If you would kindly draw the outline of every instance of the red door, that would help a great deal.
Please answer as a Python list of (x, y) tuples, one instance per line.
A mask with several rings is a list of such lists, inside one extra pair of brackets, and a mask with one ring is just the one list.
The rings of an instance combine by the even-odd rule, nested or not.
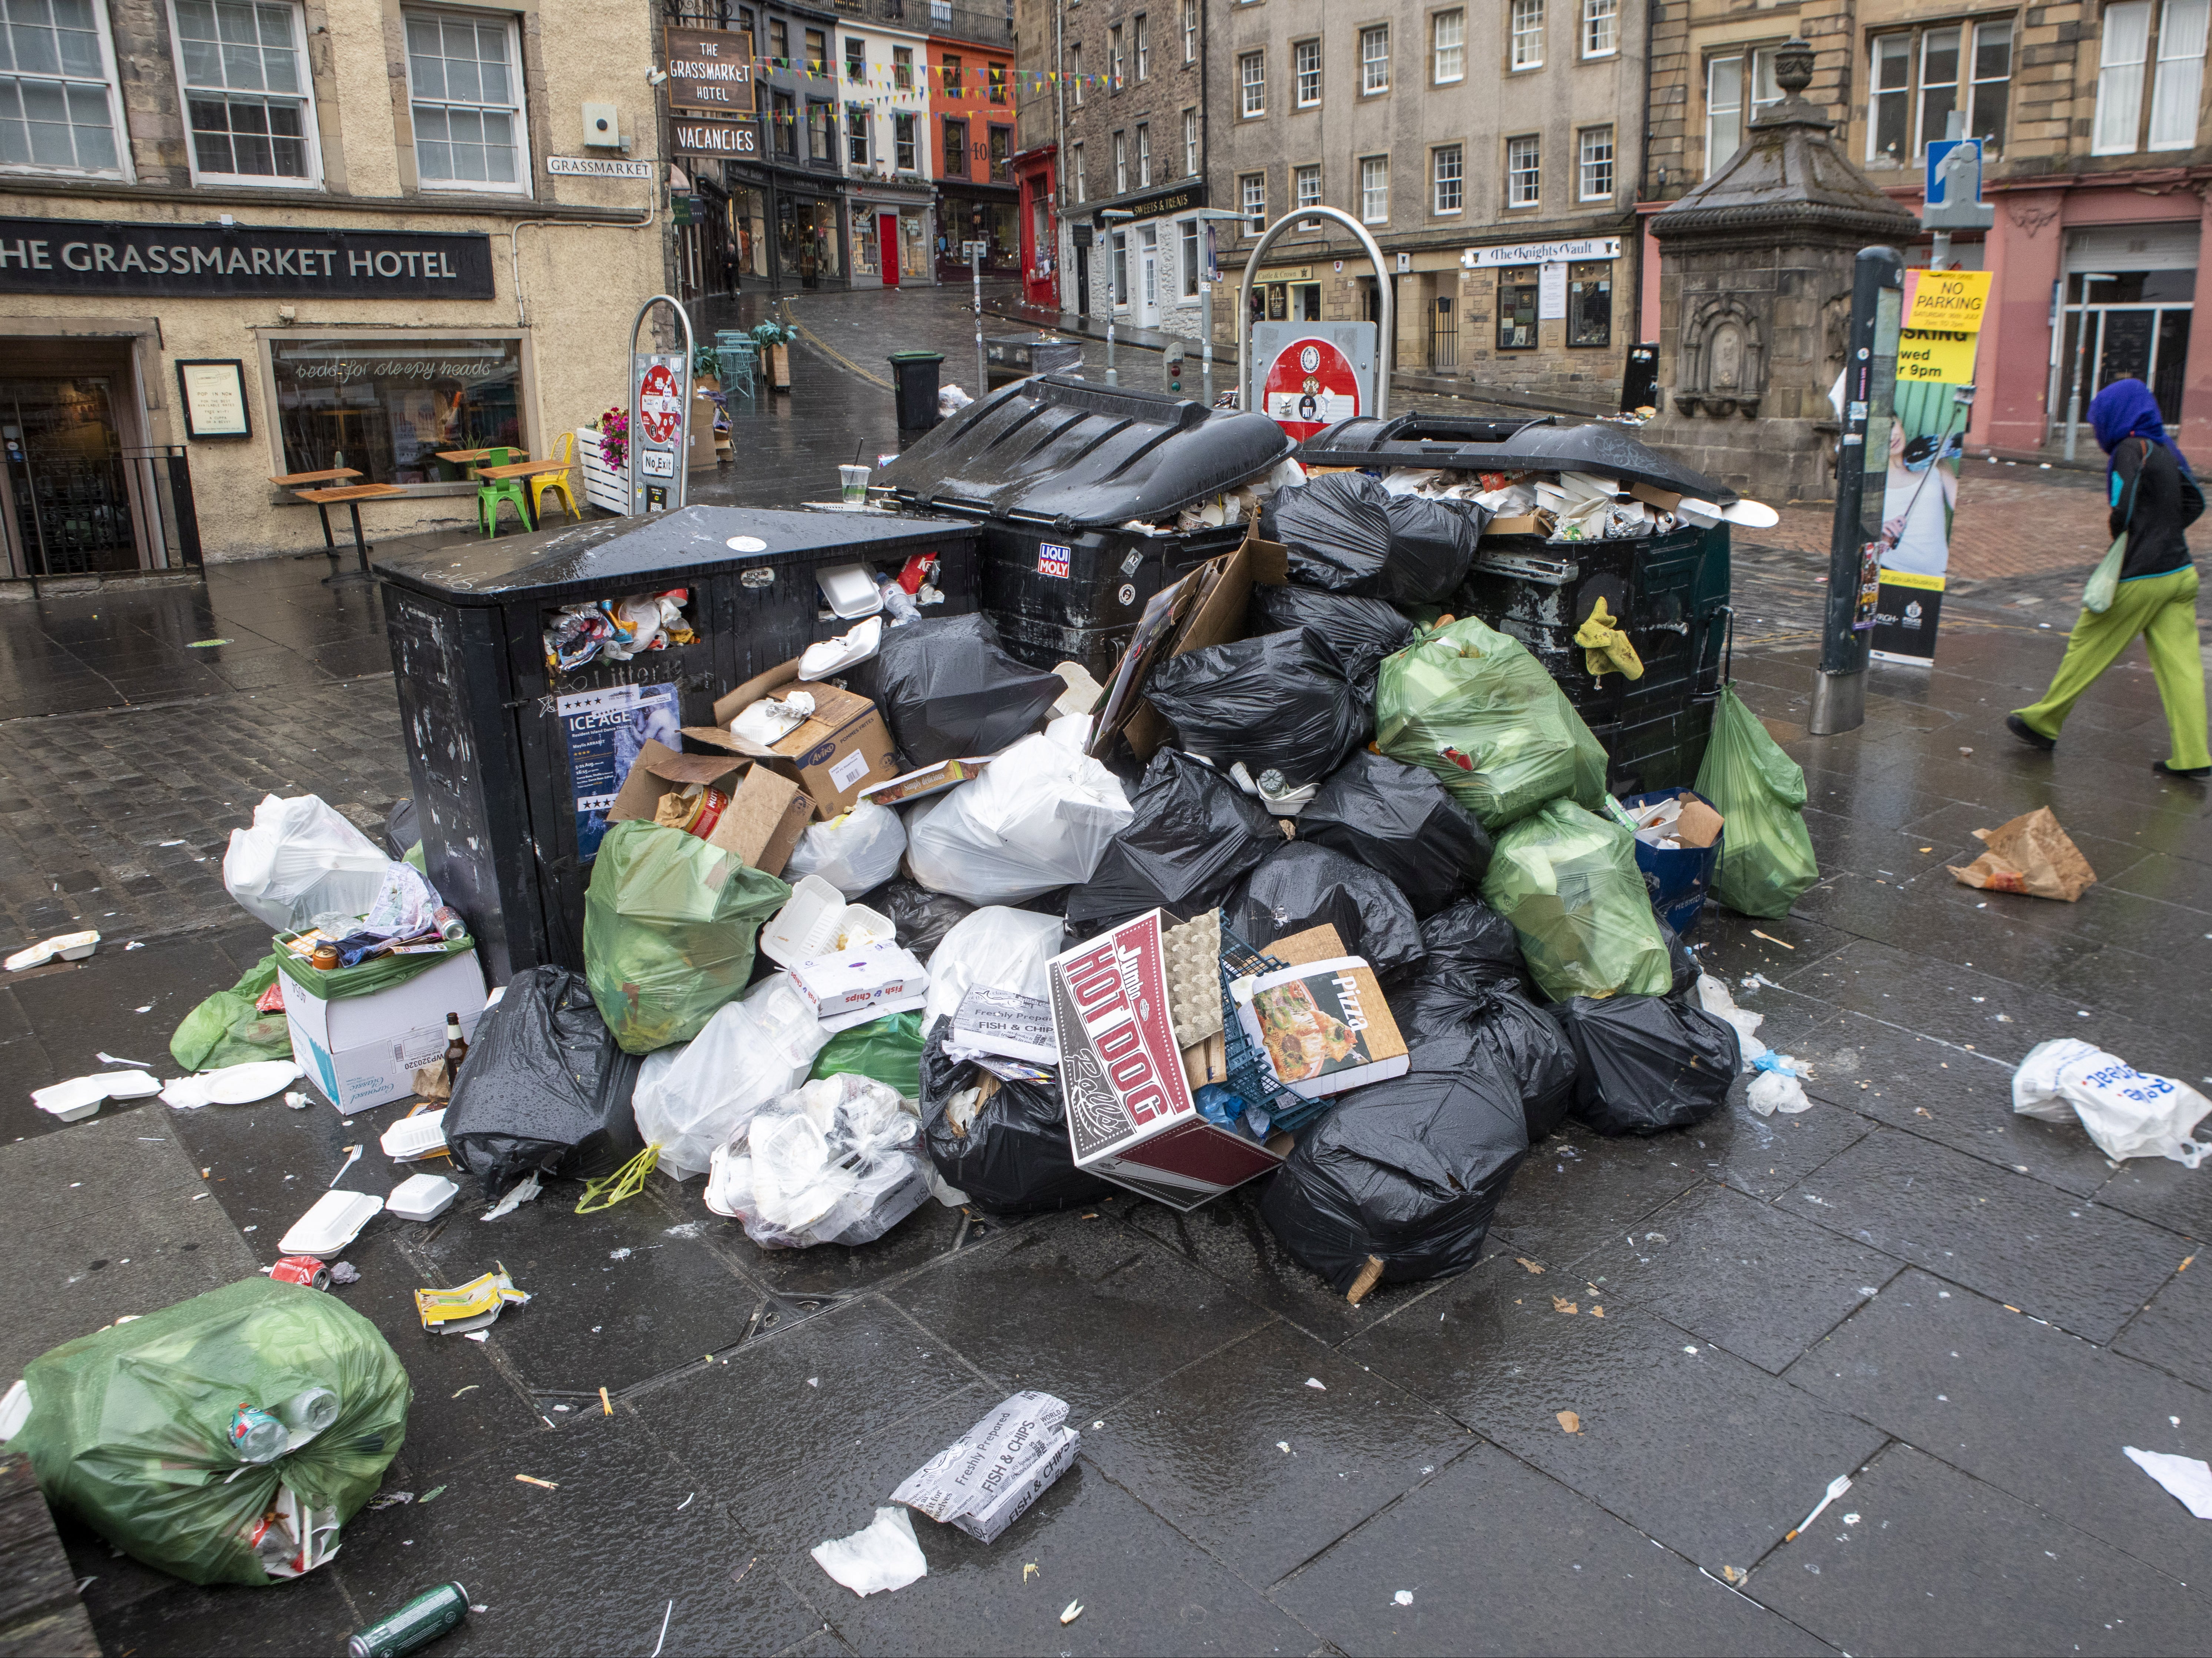
[(896, 213), (884, 213), (878, 216), (878, 248), (883, 284), (887, 287), (897, 287), (900, 280), (898, 250), (899, 218)]

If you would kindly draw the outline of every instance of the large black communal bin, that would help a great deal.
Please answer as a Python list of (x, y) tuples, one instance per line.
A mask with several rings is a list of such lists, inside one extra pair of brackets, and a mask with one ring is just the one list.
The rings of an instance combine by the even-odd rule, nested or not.
[[(1009, 653), (1038, 668), (1075, 660), (1103, 682), (1109, 677), (1146, 602), (1163, 586), (1245, 537), (1243, 525), (1176, 532), (1176, 514), (1264, 474), (1292, 451), (1292, 440), (1264, 415), (1209, 410), (1197, 403), (1050, 374), (1025, 379), (995, 391), (944, 422), (878, 477), (908, 507), (980, 521), (979, 598)], [(1154, 525), (1158, 534), (1122, 527), (1133, 521)]]
[[(1449, 609), (1473, 615), (1527, 643), (1582, 714), (1610, 756), (1609, 786), (1620, 795), (1691, 783), (1698, 769), (1721, 679), (1730, 588), (1729, 526), (1686, 524), (1657, 537), (1555, 543), (1536, 536), (1485, 536), (1468, 578)], [(1388, 421), (1348, 420), (1314, 434), (1299, 449), (1309, 466), (1426, 467), (1471, 472), (1578, 471), (1695, 497), (1724, 508), (1737, 502), (1736, 493), (1645, 445), (1618, 424), (1560, 424), (1553, 419), (1497, 421), (1413, 414)], [(1572, 637), (1601, 597), (1645, 665), (1642, 679), (1592, 675)]]
[[(692, 507), (652, 519), (628, 518), (457, 546), (380, 555), (390, 641), (428, 874), (469, 922), (497, 982), (527, 967), (550, 963), (580, 969), (583, 899), (608, 800), (647, 736), (681, 749), (681, 725), (711, 725), (715, 698), (854, 623), (829, 614), (817, 573), (856, 563), (890, 577), (914, 555), (936, 555), (945, 603), (925, 615), (957, 614), (975, 610), (975, 526), (920, 517)], [(607, 654), (563, 672), (549, 665), (543, 635), (564, 604), (643, 598), (678, 587), (688, 592), (684, 616), (697, 641), (615, 661)]]

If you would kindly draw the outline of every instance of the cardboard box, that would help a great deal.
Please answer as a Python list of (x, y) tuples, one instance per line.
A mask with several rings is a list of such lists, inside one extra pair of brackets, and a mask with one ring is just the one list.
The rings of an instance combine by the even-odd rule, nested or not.
[(1633, 498), (1664, 512), (1674, 513), (1685, 497), (1680, 493), (1639, 483), (1630, 482), (1627, 493)]
[(680, 754), (652, 739), (646, 740), (608, 811), (608, 822), (653, 821), (659, 799), (676, 788), (693, 783), (723, 790), (731, 799), (705, 841), (769, 875), (779, 875), (812, 816), (813, 805), (796, 784), (768, 766), (723, 756)]
[(927, 989), (928, 976), (921, 962), (909, 950), (894, 944), (876, 944), (836, 957), (801, 962), (787, 970), (793, 983), (819, 1018), (830, 1019), (916, 994)]
[(326, 1000), (314, 997), (288, 975), (282, 979), (294, 1057), (308, 1079), (341, 1111), (348, 1114), (411, 1096), (414, 1071), (442, 1057), (448, 1042), (444, 1021), (448, 1011), (459, 1014), (465, 1040), (471, 1039), (488, 999), (481, 965), (473, 949), (453, 956), (396, 986), (368, 995)]
[(1151, 599), (1110, 684), (1087, 751), (1095, 758), (1104, 756), (1115, 732), (1126, 736), (1139, 762), (1147, 761), (1166, 741), (1172, 728), (1144, 696), (1144, 686), (1157, 662), (1191, 651), (1246, 638), (1249, 601), (1254, 585), (1283, 585), (1287, 580), (1287, 547), (1257, 537), (1256, 526), (1236, 551), (1209, 561)]
[(1549, 534), (1544, 517), (1540, 514), (1531, 513), (1508, 517), (1493, 518), (1484, 525), (1483, 537), (1529, 534)]
[(1073, 1156), (1077, 1166), (1184, 1212), (1280, 1165), (1282, 1153), (1209, 1122), (1198, 1112), (1168, 1013), (1163, 911), (1154, 910), (1052, 958), (1048, 965), (1048, 990)]
[[(714, 727), (683, 727), (683, 735), (697, 742), (759, 759), (800, 785), (827, 819), (849, 811), (863, 788), (898, 777), (894, 744), (880, 714), (867, 698), (821, 681), (798, 685), (798, 658), (747, 681), (714, 705)], [(788, 686), (806, 690), (815, 700), (816, 714), (774, 744), (764, 747), (732, 735), (728, 725), (744, 708)]]

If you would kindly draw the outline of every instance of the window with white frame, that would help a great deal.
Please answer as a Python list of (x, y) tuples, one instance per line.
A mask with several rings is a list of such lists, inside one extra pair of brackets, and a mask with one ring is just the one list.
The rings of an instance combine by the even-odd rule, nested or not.
[(1609, 201), (1613, 195), (1615, 173), (1614, 129), (1609, 125), (1582, 129), (1578, 135), (1577, 177), (1577, 199), (1583, 202)]
[(4, 0), (5, 27), (0, 27), (0, 165), (112, 173), (125, 171), (113, 62), (104, 8), (89, 0)]
[[(1301, 210), (1322, 205), (1323, 198), (1322, 168), (1318, 164), (1297, 167), (1293, 173), (1293, 210)], [(1321, 222), (1317, 220), (1304, 221), (1299, 228), (1309, 230), (1321, 228)]]
[(1085, 164), (1085, 145), (1079, 142), (1071, 146), (1071, 160), (1070, 173), (1073, 187), (1073, 200), (1078, 204), (1087, 203), (1087, 194)]
[(1122, 26), (1117, 24), (1109, 28), (1109, 92), (1118, 93), (1122, 89), (1125, 65), (1124, 32)]
[[(1963, 114), (1966, 136), (1981, 138), (1990, 151), (2001, 150), (2005, 142), (2014, 33), (2011, 19), (1971, 25), (1955, 23), (1878, 35), (1871, 42), (1868, 161), (1906, 165), (1923, 155), (1928, 143), (1945, 138), (1951, 113)], [(2193, 0), (2201, 11), (2207, 0)]]
[(1437, 147), (1432, 152), (1432, 211), (1439, 216), (1458, 214), (1462, 210), (1464, 181), (1462, 147), (1457, 144)]
[(872, 120), (870, 106), (856, 103), (847, 106), (846, 120), (848, 164), (856, 168), (866, 168), (870, 160)]
[(1389, 163), (1388, 156), (1370, 156), (1361, 159), (1359, 165), (1360, 189), (1360, 216), (1363, 223), (1372, 225), (1387, 223), (1389, 215)]
[(1263, 116), (1266, 111), (1265, 56), (1264, 51), (1243, 53), (1238, 58), (1239, 106), (1241, 118), (1249, 118)]
[[(193, 177), (204, 180), (313, 181), (316, 170), (301, 21), (289, 0), (178, 0), (173, 9), (177, 53), (192, 147)], [(25, 0), (7, 0), (11, 15), (25, 8)]]
[(514, 22), (453, 13), (410, 12), (404, 14), (417, 173), (422, 183), (436, 186), (520, 191), (527, 188), (527, 153)]
[[(1719, 55), (1707, 60), (1705, 175), (1710, 177), (1741, 148), (1747, 117), (1754, 117), (1760, 110), (1780, 100), (1782, 92), (1774, 79), (1772, 47)], [(1747, 75), (1750, 96), (1747, 110)]]
[(1361, 95), (1365, 96), (1387, 92), (1389, 88), (1389, 28), (1386, 23), (1364, 28), (1360, 33)]
[(1238, 182), (1240, 210), (1243, 216), (1247, 234), (1257, 236), (1265, 231), (1267, 223), (1266, 180), (1263, 172), (1240, 175)]
[(1081, 107), (1085, 102), (1085, 80), (1083, 72), (1083, 53), (1081, 43), (1072, 43), (1068, 49), (1068, 72), (1073, 82), (1073, 101), (1077, 106)]
[(1507, 140), (1506, 206), (1512, 209), (1536, 207), (1540, 203), (1540, 147), (1538, 137), (1528, 136)]
[(1196, 0), (1182, 0), (1181, 13), (1181, 33), (1182, 46), (1182, 60), (1185, 64), (1194, 64), (1197, 59), (1199, 39), (1199, 16)]
[(1596, 58), (1613, 55), (1618, 50), (1619, 0), (1583, 0), (1581, 54), (1585, 58)]
[(1465, 13), (1462, 9), (1437, 13), (1431, 19), (1431, 80), (1436, 84), (1455, 83), (1465, 78)]
[(1200, 221), (1186, 218), (1179, 222), (1179, 253), (1182, 295), (1187, 298), (1198, 297), (1202, 271)]
[(1516, 71), (1543, 65), (1544, 0), (1510, 0), (1510, 68)]
[(1140, 187), (1149, 185), (1152, 182), (1151, 149), (1148, 124), (1139, 124), (1136, 129), (1136, 137), (1138, 163), (1138, 183)]
[(1127, 143), (1125, 131), (1116, 131), (1112, 136), (1114, 193), (1118, 196), (1128, 189)]
[(1139, 13), (1133, 21), (1133, 46), (1136, 80), (1141, 83), (1149, 78), (1149, 38), (1148, 18)]
[(1322, 91), (1321, 43), (1316, 39), (1293, 43), (1293, 89), (1295, 106), (1301, 109), (1316, 106), (1321, 103)]
[(1182, 121), (1184, 176), (1195, 177), (1199, 173), (1199, 129), (1198, 112), (1194, 107), (1182, 111)]
[(893, 119), (896, 167), (900, 172), (912, 172), (917, 170), (916, 118), (913, 113), (894, 113)]
[[(2195, 147), (2207, 35), (2208, 0), (2163, 0), (2154, 13), (2151, 0), (2124, 0), (2106, 7), (2100, 42), (2100, 69), (2091, 154), (2128, 154), (2144, 148), (2153, 150), (2187, 149)], [(2148, 132), (2144, 131), (2143, 90), (2147, 71), (2151, 82)], [(2157, 25), (2154, 46), (2152, 35), (2154, 15)]]

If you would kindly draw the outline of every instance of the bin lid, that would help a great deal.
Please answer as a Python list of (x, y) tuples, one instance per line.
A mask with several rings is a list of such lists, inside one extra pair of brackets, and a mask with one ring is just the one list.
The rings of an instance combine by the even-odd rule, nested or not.
[(690, 506), (661, 514), (605, 519), (556, 530), (374, 554), (371, 563), (391, 583), (457, 604), (495, 604), (526, 596), (556, 604), (606, 598), (690, 583), (744, 567), (777, 564), (794, 559), (878, 562), (888, 565), (953, 537), (973, 536), (972, 524), (921, 516)]
[(1262, 414), (1211, 410), (1192, 400), (1094, 384), (1072, 375), (1046, 374), (1018, 380), (978, 400), (937, 426), (878, 477), (903, 501), (928, 509), (1083, 527), (1110, 526), (1133, 519), (1157, 523), (1182, 508), (1239, 486), (1279, 463), (1295, 446), (1286, 432)]
[(1576, 471), (1638, 483), (1728, 506), (1738, 500), (1736, 492), (1642, 442), (1620, 425), (1601, 421), (1562, 425), (1557, 417), (1495, 421), (1415, 414), (1384, 420), (1358, 416), (1314, 432), (1299, 448), (1299, 459), (1307, 465), (1347, 466), (1428, 466), (1467, 471)]

